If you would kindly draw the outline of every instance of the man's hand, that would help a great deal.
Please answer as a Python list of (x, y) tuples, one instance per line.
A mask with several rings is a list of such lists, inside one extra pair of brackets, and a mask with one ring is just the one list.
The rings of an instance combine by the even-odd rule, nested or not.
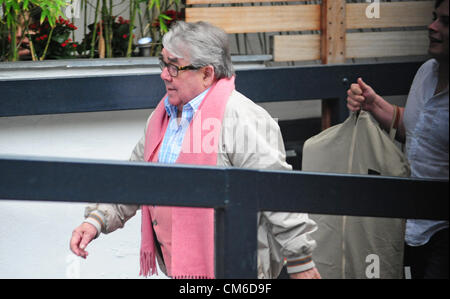
[(290, 278), (293, 279), (321, 279), (321, 277), (317, 269), (316, 268), (312, 268), (308, 270), (303, 272), (295, 273), (290, 274)]
[(70, 249), (74, 254), (83, 258), (87, 258), (88, 252), (84, 250), (89, 243), (94, 239), (97, 234), (97, 229), (91, 224), (84, 222), (73, 231), (70, 243)]
[(347, 106), (349, 110), (355, 112), (361, 109), (371, 112), (374, 105), (375, 100), (378, 96), (375, 91), (360, 78), (358, 78), (357, 83), (353, 83), (350, 88), (347, 92), (348, 95), (347, 100)]

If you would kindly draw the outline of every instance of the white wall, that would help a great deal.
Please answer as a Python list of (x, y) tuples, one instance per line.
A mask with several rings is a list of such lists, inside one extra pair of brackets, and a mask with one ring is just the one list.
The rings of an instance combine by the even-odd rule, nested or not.
[[(0, 278), (138, 278), (139, 268), (140, 224), (140, 213), (131, 219), (124, 228), (108, 235), (102, 235), (88, 246), (89, 257), (85, 260), (74, 256), (68, 248), (72, 230), (82, 222), (85, 204), (20, 201), (0, 201)], [(134, 146), (143, 133), (144, 125), (151, 110), (134, 110), (130, 111), (84, 113), (11, 117), (0, 117), (0, 155), (6, 154), (122, 160), (127, 160)]]

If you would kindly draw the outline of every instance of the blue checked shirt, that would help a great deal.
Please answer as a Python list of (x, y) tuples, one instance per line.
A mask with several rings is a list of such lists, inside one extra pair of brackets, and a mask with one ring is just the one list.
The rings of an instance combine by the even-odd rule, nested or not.
[(158, 162), (168, 164), (175, 163), (180, 153), (184, 137), (190, 123), (209, 89), (207, 89), (196, 97), (183, 106), (183, 110), (180, 124), (177, 123), (177, 114), (178, 110), (177, 107), (170, 104), (167, 96), (165, 99), (165, 108), (169, 116), (169, 122), (158, 157)]

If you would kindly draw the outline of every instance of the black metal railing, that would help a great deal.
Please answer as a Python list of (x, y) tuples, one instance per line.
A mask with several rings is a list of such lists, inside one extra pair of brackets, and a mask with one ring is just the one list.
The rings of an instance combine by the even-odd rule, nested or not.
[(430, 180), (376, 176), (308, 173), (299, 171), (269, 171), (232, 168), (203, 167), (194, 167), (175, 165), (158, 165), (147, 163), (24, 157), (0, 156), (0, 199), (50, 201), (115, 203), (175, 206), (210, 207), (215, 209), (216, 278), (256, 278), (257, 260), (256, 256), (257, 240), (257, 211), (279, 211), (344, 215), (448, 220), (448, 181)]
[[(361, 175), (324, 174), (295, 171), (273, 171), (197, 166), (165, 165), (131, 162), (4, 156), (0, 156), (0, 199), (50, 201), (119, 203), (203, 207), (215, 208), (216, 278), (256, 278), (257, 211), (281, 211), (341, 215), (448, 220), (448, 181)], [(154, 108), (165, 91), (158, 74), (151, 75), (103, 76), (88, 78), (76, 78), (33, 80), (0, 80), (0, 116), (7, 116)], [(344, 120), (348, 114), (345, 104), (346, 91), (348, 84), (361, 75), (382, 95), (404, 95), (408, 93), (410, 85), (421, 62), (315, 66), (309, 67), (269, 68), (237, 71), (236, 89), (256, 102), (319, 99), (328, 99), (334, 103), (333, 124)]]

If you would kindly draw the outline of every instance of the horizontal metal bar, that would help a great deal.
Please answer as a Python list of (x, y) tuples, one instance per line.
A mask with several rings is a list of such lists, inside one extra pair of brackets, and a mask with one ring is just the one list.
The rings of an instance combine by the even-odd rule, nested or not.
[(449, 220), (448, 181), (428, 179), (406, 178), (369, 175), (356, 175), (302, 172), (288, 172), (260, 171), (257, 175), (253, 172), (247, 174), (249, 180), (255, 181), (255, 185), (262, 186), (256, 190), (260, 197), (259, 210), (280, 211), (300, 211), (308, 213), (361, 216), (386, 217), (416, 219), (436, 219)]
[(225, 170), (208, 167), (198, 167), (194, 168), (181, 165), (172, 165), (154, 164), (138, 162), (130, 162), (72, 159), (63, 159), (5, 156), (0, 156), (0, 199), (77, 202), (120, 203), (129, 204), (144, 204), (178, 206), (207, 207), (223, 207), (227, 190), (225, 183)]
[[(15, 80), (0, 80), (0, 116), (8, 116), (67, 113), (135, 109), (146, 109), (155, 107), (165, 92), (165, 87), (158, 73), (152, 74), (116, 75), (82, 78), (29, 79)], [(402, 63), (327, 65), (297, 67), (267, 68), (241, 69), (236, 71), (236, 89), (255, 102), (269, 102), (316, 99), (341, 98), (345, 95), (349, 82), (354, 82), (360, 75), (382, 95), (404, 95), (408, 93), (414, 75), (421, 63), (417, 62), (403, 62)], [(396, 84), (392, 84), (391, 78), (396, 78)]]
[[(236, 89), (238, 90), (256, 102), (272, 101), (341, 98), (346, 96), (346, 92), (350, 83), (356, 82), (358, 77), (362, 77), (375, 88), (380, 95), (404, 95), (408, 94), (412, 81), (417, 70), (420, 66), (422, 62), (406, 62), (400, 63), (358, 64), (305, 66), (297, 67), (270, 68), (266, 69), (244, 70), (239, 73), (236, 80)], [(391, 78), (399, 78), (399, 81), (393, 84)]]
[(376, 176), (312, 173), (297, 171), (272, 171), (211, 167), (195, 167), (175, 165), (163, 165), (143, 163), (92, 161), (88, 160), (27, 158), (0, 156), (0, 199), (11, 199), (140, 204), (169, 205), (224, 208), (230, 205), (238, 205), (254, 210), (285, 211), (326, 214), (404, 218), (439, 219), (448, 220), (448, 181)]

